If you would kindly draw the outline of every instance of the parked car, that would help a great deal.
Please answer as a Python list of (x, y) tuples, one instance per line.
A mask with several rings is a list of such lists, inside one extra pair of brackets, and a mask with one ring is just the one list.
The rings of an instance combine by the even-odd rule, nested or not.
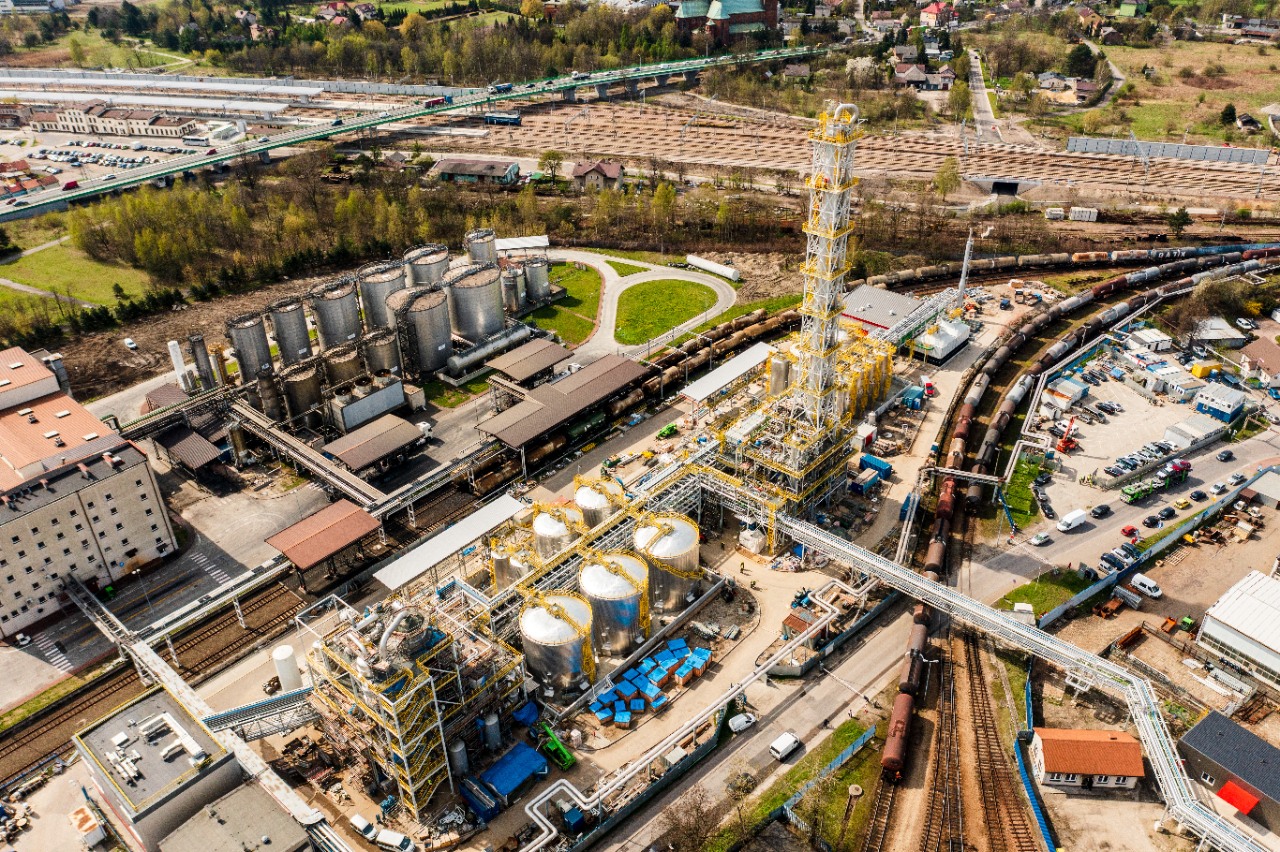
[(138, 347), (135, 341), (130, 337), (126, 337), (123, 341), (123, 343), (128, 349), (137, 351)]
[(1208, 499), (1208, 495), (1202, 490), (1196, 489), (1189, 494), (1190, 499), (1197, 502), (1201, 502)]
[(1126, 542), (1119, 546), (1121, 550), (1136, 560), (1142, 553), (1142, 552), (1137, 546), (1130, 542)]
[(1050, 542), (1051, 538), (1048, 533), (1042, 532), (1032, 537), (1029, 541), (1030, 544), (1034, 546), (1042, 546)]
[(1126, 566), (1122, 561), (1110, 552), (1104, 552), (1100, 557), (1100, 561), (1109, 566), (1116, 571), (1121, 570)]
[(1160, 518), (1155, 515), (1151, 515), (1143, 519), (1142, 524), (1144, 527), (1151, 528), (1157, 528), (1160, 524)]
[(1222, 462), (1228, 462), (1234, 459), (1234, 453), (1230, 450), (1223, 450), (1216, 455), (1217, 459)]
[(1242, 484), (1247, 480), (1246, 476), (1238, 472), (1237, 472), (1230, 475), (1229, 480), (1230, 485), (1234, 486)]
[(1108, 505), (1103, 504), (1094, 507), (1090, 510), (1090, 514), (1093, 518), (1098, 519), (1106, 517), (1112, 512)]
[(1158, 511), (1157, 516), (1160, 520), (1169, 520), (1176, 517), (1177, 511), (1171, 506), (1165, 506)]
[(1192, 346), (1192, 351), (1195, 356), (1199, 358), (1209, 358), (1209, 352), (1206, 347), (1197, 344)]
[(734, 715), (729, 721), (729, 727), (733, 733), (741, 733), (754, 725), (757, 720), (755, 715), (748, 713)]
[(24, 633), (20, 632), (14, 635), (14, 644), (18, 647), (25, 647), (31, 644), (32, 640), (29, 636)]
[(1134, 558), (1121, 548), (1118, 547), (1108, 552), (1117, 558), (1125, 568), (1134, 563)]
[(1127, 525), (1121, 529), (1121, 535), (1127, 538), (1135, 536), (1138, 532), (1137, 526)]
[(1037, 476), (1034, 481), (1034, 485), (1039, 486), (1043, 486), (1051, 482), (1053, 477), (1051, 473), (1045, 472)]
[(1245, 331), (1253, 331), (1257, 329), (1257, 324), (1248, 318), (1237, 318), (1234, 323), (1241, 329)]
[(1104, 472), (1113, 477), (1117, 477), (1123, 475), (1126, 471), (1122, 468), (1118, 466), (1110, 466), (1105, 468), (1104, 467)]
[(1185, 497), (1181, 497), (1174, 501), (1173, 506), (1181, 510), (1189, 509), (1192, 505), (1190, 500)]
[(782, 761), (800, 746), (801, 742), (797, 736), (793, 733), (788, 731), (782, 734), (771, 743), (769, 747), (769, 751), (776, 760)]
[(1221, 482), (1215, 482), (1209, 489), (1210, 493), (1214, 495), (1219, 495), (1223, 493), (1227, 490), (1227, 486)]

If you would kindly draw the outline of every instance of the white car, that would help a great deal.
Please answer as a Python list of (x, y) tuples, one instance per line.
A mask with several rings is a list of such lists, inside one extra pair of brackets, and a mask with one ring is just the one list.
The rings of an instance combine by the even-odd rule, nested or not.
[(741, 733), (749, 728), (756, 723), (757, 717), (749, 713), (742, 713), (734, 716), (729, 720), (728, 724), (731, 731), (736, 734)]
[(132, 338), (126, 337), (123, 341), (123, 343), (128, 349), (133, 350), (137, 350), (138, 348), (137, 344)]
[(1246, 476), (1238, 472), (1231, 474), (1228, 481), (1233, 486), (1241, 484), (1245, 482), (1247, 478)]
[(1048, 533), (1042, 532), (1032, 537), (1029, 541), (1030, 544), (1034, 546), (1042, 546), (1050, 542), (1051, 538)]
[(1209, 489), (1211, 494), (1218, 495), (1223, 493), (1227, 490), (1227, 486), (1221, 482), (1215, 482)]
[(14, 644), (18, 647), (25, 647), (31, 643), (32, 639), (24, 633), (18, 632), (14, 638)]
[(1249, 319), (1245, 318), (1237, 318), (1234, 323), (1241, 329), (1247, 331), (1252, 331), (1257, 329), (1256, 323)]
[(781, 735), (770, 744), (769, 751), (776, 760), (781, 761), (783, 760), (802, 744), (799, 738), (793, 733), (789, 731)]

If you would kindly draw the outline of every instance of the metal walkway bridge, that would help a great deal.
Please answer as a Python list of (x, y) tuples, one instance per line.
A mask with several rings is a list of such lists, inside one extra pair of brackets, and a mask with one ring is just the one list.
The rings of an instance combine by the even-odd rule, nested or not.
[(0, 213), (0, 221), (34, 215), (54, 209), (61, 209), (69, 202), (87, 200), (106, 192), (114, 191), (251, 155), (266, 155), (273, 150), (394, 123), (471, 108), (480, 109), (506, 101), (560, 93), (572, 93), (582, 88), (594, 88), (603, 96), (612, 85), (637, 86), (641, 80), (654, 79), (660, 86), (675, 76), (692, 76), (709, 69), (794, 59), (826, 52), (826, 47), (794, 47), (692, 59), (638, 66), (594, 73), (587, 80), (564, 76), (517, 84), (511, 90), (500, 93), (481, 92), (454, 98), (453, 103), (428, 107), (418, 104), (343, 121), (339, 124), (312, 125), (275, 134), (264, 139), (231, 145), (203, 154), (174, 158), (161, 163), (130, 170), (109, 180), (101, 179), (83, 181), (76, 190), (62, 191), (57, 188), (26, 197), (27, 205)]
[(201, 720), (210, 731), (231, 731), (245, 741), (251, 741), (277, 734), (288, 733), (319, 718), (319, 714), (308, 700), (312, 687), (304, 687), (299, 689), (281, 693), (266, 699), (207, 716)]

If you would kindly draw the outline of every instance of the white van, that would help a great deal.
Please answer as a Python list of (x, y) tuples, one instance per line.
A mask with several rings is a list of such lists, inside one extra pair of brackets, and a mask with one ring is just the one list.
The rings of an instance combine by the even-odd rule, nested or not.
[(379, 848), (391, 852), (416, 852), (417, 848), (413, 841), (408, 837), (400, 833), (387, 829), (383, 829), (377, 835), (375, 842)]
[(1088, 517), (1088, 512), (1083, 509), (1078, 509), (1070, 512), (1061, 518), (1057, 524), (1058, 531), (1067, 532), (1078, 527), (1086, 521)]
[(1163, 593), (1161, 587), (1147, 576), (1141, 573), (1135, 573), (1131, 579), (1130, 585), (1135, 589), (1152, 598), (1157, 599), (1161, 598)]
[(801, 745), (801, 742), (795, 734), (791, 732), (786, 732), (773, 741), (769, 747), (770, 753), (779, 761), (783, 760), (797, 748)]
[(350, 823), (353, 829), (361, 836), (373, 842), (377, 834), (377, 830), (372, 823), (359, 814), (355, 814), (350, 817)]

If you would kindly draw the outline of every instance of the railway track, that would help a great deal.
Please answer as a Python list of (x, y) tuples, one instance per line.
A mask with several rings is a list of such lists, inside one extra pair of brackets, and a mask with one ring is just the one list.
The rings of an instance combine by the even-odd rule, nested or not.
[(938, 664), (939, 675), (936, 736), (933, 751), (933, 766), (929, 788), (927, 792), (928, 804), (919, 848), (920, 852), (964, 852), (963, 794), (958, 727), (958, 710), (955, 698), (954, 666), (949, 641)]
[(897, 785), (888, 782), (881, 778), (877, 785), (876, 794), (867, 832), (862, 847), (862, 852), (891, 852), (892, 848), (889, 835), (897, 792)]
[(1005, 749), (1001, 742), (989, 689), (985, 679), (981, 652), (976, 637), (967, 634), (964, 641), (969, 698), (977, 747), (975, 770), (979, 783), (984, 823), (989, 843), (989, 852), (1039, 852), (1043, 847), (1038, 830), (1027, 813)]

